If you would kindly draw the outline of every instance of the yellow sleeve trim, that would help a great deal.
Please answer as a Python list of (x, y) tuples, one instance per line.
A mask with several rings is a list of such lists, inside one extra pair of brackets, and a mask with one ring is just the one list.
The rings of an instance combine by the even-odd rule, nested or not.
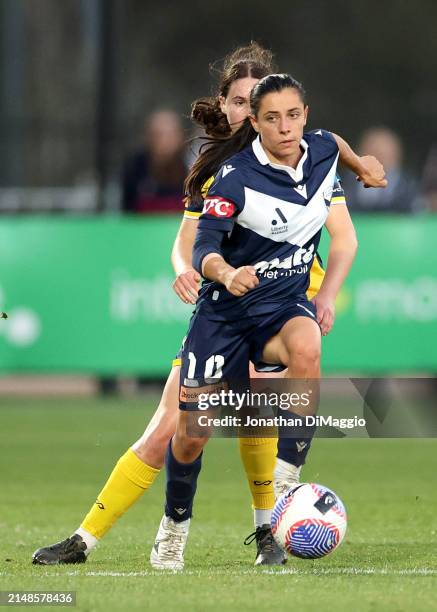
[(214, 180), (214, 178), (216, 177), (212, 176), (202, 185), (201, 192), (201, 193), (204, 198), (207, 194), (208, 190), (212, 184)]
[(184, 214), (184, 218), (199, 219), (200, 215), (202, 214), (201, 212), (185, 211)]
[(346, 200), (344, 196), (338, 196), (333, 198), (332, 198), (330, 203), (333, 204), (346, 204)]
[(173, 359), (172, 363), (172, 367), (181, 366), (182, 360), (181, 358), (175, 358), (177, 359)]

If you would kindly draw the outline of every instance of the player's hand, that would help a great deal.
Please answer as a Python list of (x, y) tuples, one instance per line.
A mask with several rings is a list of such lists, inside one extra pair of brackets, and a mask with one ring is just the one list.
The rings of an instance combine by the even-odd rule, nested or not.
[(319, 292), (311, 301), (315, 304), (316, 308), (317, 316), (317, 321), (321, 328), (322, 335), (325, 336), (330, 332), (333, 326), (335, 318), (335, 304), (333, 299), (328, 296), (323, 295)]
[(197, 300), (201, 277), (197, 271), (193, 269), (190, 269), (178, 275), (172, 286), (175, 292), (181, 300), (185, 303), (195, 304)]
[(388, 184), (385, 178), (385, 173), (383, 165), (378, 160), (376, 157), (368, 155), (360, 157), (362, 169), (361, 173), (356, 177), (358, 181), (362, 182), (363, 186), (367, 188), (371, 187), (380, 188), (385, 188)]
[(228, 291), (233, 295), (240, 297), (246, 294), (249, 290), (254, 288), (259, 284), (259, 280), (256, 274), (256, 269), (252, 266), (244, 266), (230, 271), (226, 274), (225, 282), (224, 283)]

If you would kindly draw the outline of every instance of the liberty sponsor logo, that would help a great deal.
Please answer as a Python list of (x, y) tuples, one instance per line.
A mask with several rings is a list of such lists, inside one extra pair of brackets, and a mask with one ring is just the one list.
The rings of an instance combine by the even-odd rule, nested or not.
[(219, 218), (228, 218), (232, 217), (236, 209), (234, 204), (220, 197), (216, 197), (214, 198), (209, 198), (205, 199), (204, 206), (202, 214), (207, 214), (212, 215)]
[(275, 211), (277, 215), (277, 218), (272, 219), (271, 224), (271, 234), (275, 235), (283, 233), (288, 232), (288, 227), (287, 220), (280, 208), (276, 208)]

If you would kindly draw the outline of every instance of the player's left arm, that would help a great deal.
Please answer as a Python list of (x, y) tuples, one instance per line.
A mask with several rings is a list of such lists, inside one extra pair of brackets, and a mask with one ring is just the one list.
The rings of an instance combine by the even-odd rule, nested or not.
[(330, 244), (326, 272), (319, 291), (313, 300), (317, 310), (317, 319), (321, 327), (322, 335), (327, 335), (332, 328), (335, 317), (335, 299), (350, 269), (356, 254), (358, 244), (355, 230), (346, 205), (340, 204), (331, 207), (325, 225), (330, 236)]
[(387, 181), (385, 178), (385, 172), (383, 166), (375, 156), (358, 156), (343, 138), (334, 133), (331, 133), (336, 142), (339, 149), (339, 161), (357, 175), (357, 181), (361, 181), (364, 187), (370, 187), (385, 188), (387, 185)]

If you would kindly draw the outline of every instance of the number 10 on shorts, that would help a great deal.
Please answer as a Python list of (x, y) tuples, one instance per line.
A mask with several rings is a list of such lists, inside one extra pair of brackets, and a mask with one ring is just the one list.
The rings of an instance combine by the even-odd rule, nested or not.
[[(223, 375), (224, 357), (225, 356), (217, 354), (218, 355), (213, 355), (206, 360), (205, 365), (204, 375), (204, 379), (221, 379)], [(197, 361), (195, 356), (193, 352), (189, 352), (188, 355), (189, 362), (189, 366), (187, 375), (188, 379), (195, 379), (195, 374)]]

